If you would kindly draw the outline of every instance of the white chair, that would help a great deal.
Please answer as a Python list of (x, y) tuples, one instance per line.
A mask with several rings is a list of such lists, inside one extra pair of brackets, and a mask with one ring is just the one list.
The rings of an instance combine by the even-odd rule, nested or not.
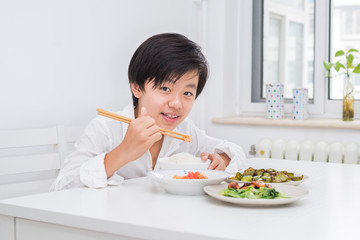
[(48, 192), (50, 187), (62, 165), (63, 160), (67, 154), (67, 146), (64, 126), (57, 126), (57, 127), (38, 129), (16, 130), (0, 130), (0, 199), (15, 197), (45, 192)]

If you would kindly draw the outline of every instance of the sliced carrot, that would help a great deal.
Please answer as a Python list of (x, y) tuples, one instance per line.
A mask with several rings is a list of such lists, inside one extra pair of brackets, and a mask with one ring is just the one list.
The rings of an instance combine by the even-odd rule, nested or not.
[(257, 180), (258, 181), (252, 181), (252, 184), (255, 185), (255, 186), (260, 188), (261, 187), (265, 187), (265, 183), (261, 181)]

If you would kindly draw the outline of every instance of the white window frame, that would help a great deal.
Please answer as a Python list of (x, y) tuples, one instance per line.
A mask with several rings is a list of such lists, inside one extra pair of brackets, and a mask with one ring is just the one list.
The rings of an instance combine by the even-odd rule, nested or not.
[[(264, 1), (264, 9), (267, 9), (266, 13), (269, 16), (264, 15), (265, 18), (270, 19), (270, 16), (277, 19), (281, 20), (281, 29), (280, 40), (283, 44), (283, 48), (281, 49), (280, 56), (280, 67), (284, 71), (280, 71), (279, 82), (284, 84), (288, 67), (287, 63), (289, 56), (288, 51), (283, 49), (288, 49), (286, 38), (287, 38), (289, 31), (289, 26), (290, 22), (304, 25), (303, 32), (304, 32), (303, 39), (308, 31), (307, 27), (307, 23), (304, 19), (303, 12), (299, 10), (292, 9), (288, 7), (284, 7), (283, 5), (275, 3), (270, 5), (268, 1)], [(307, 61), (307, 45), (306, 47), (307, 42), (303, 40), (303, 56), (302, 75), (305, 76), (306, 70), (305, 72)], [(264, 27), (264, 29), (269, 29), (268, 27)], [(265, 23), (270, 24), (267, 20)]]
[[(329, 81), (325, 77), (326, 73), (322, 64), (323, 60), (329, 59), (329, 51), (330, 47), (329, 43), (330, 19), (330, 0), (315, 0), (315, 20), (314, 67), (314, 102), (309, 104), (309, 113), (312, 118), (340, 118), (342, 111), (342, 100), (329, 100), (329, 94), (328, 87)], [(252, 1), (241, 1), (239, 10), (239, 14), (244, 14), (241, 18), (242, 23), (247, 18), (247, 24), (236, 23), (239, 26), (240, 36), (251, 36), (247, 40), (239, 39), (239, 51), (237, 59), (239, 59), (239, 69), (237, 79), (240, 79), (240, 93), (237, 101), (240, 108), (239, 114), (244, 115), (256, 115), (263, 116), (265, 113), (265, 103), (261, 102), (252, 102), (252, 84), (255, 84), (252, 80), (252, 70), (249, 65), (240, 63), (244, 60), (244, 56), (249, 56), (250, 62), (253, 54), (251, 50), (253, 41), (252, 40), (260, 36), (253, 35), (252, 28), (254, 23), (252, 13)], [(285, 114), (290, 116), (292, 108), (292, 103), (285, 103)], [(360, 115), (355, 109), (355, 118)], [(259, 0), (254, 0), (255, 2)]]

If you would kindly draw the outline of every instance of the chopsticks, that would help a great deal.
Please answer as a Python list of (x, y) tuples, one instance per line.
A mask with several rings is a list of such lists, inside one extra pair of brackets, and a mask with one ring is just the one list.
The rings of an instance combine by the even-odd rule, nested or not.
[[(106, 117), (123, 122), (128, 124), (130, 123), (132, 119), (116, 114), (102, 109), (97, 109), (99, 115)], [(161, 134), (165, 135), (178, 139), (188, 142), (189, 142), (193, 139), (192, 138), (190, 135), (186, 135), (169, 130), (163, 128), (159, 128)]]

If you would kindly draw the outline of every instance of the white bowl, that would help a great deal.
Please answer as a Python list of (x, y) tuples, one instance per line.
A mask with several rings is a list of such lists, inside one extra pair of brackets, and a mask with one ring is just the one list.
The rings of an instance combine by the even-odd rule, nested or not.
[[(212, 170), (188, 169), (189, 170), (165, 170), (153, 171), (148, 173), (148, 177), (152, 178), (152, 179), (160, 184), (160, 186), (164, 188), (168, 193), (180, 195), (201, 195), (205, 194), (204, 189), (203, 191), (204, 186), (216, 184), (220, 183), (231, 175), (226, 171)], [(179, 176), (186, 176), (190, 172), (196, 172), (198, 171), (208, 177), (208, 179), (176, 179), (172, 178), (176, 175)]]
[(184, 161), (184, 162), (179, 161), (177, 162), (173, 161), (172, 162), (170, 157), (166, 157), (164, 158), (160, 158), (158, 159), (159, 169), (162, 170), (176, 170), (195, 169), (200, 169), (204, 170), (208, 169), (209, 166), (211, 161), (209, 160), (204, 161), (197, 157), (193, 159), (195, 159), (196, 160), (192, 162), (188, 162)]

